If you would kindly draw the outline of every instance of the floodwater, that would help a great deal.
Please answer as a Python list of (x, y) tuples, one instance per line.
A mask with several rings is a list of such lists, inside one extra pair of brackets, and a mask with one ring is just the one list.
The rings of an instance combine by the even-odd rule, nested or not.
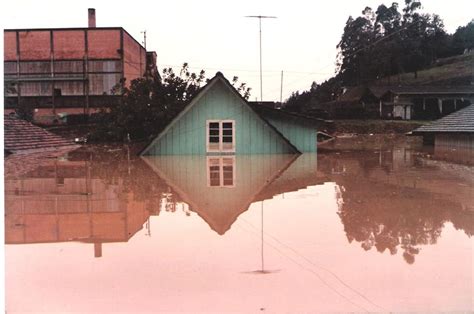
[(11, 312), (39, 311), (52, 312), (247, 312), (386, 312), (473, 311), (473, 257), (474, 207), (473, 192), (474, 170), (472, 166), (435, 160), (406, 143), (397, 142), (356, 150), (339, 149), (296, 157), (283, 155), (264, 156), (180, 157), (135, 157), (135, 150), (126, 146), (110, 147), (87, 147), (63, 156), (8, 157), (5, 162), (6, 311)]

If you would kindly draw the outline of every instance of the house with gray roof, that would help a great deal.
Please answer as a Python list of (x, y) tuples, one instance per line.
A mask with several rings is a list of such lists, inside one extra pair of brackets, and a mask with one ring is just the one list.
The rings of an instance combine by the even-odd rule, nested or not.
[(435, 147), (442, 147), (452, 149), (474, 151), (474, 105), (469, 105), (469, 106), (446, 116), (438, 120), (420, 127), (411, 132), (411, 135), (423, 135), (425, 143), (431, 143), (435, 145)]

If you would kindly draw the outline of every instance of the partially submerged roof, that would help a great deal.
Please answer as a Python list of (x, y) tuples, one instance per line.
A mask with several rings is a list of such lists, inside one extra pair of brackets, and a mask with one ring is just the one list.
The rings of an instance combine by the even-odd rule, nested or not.
[(412, 132), (413, 135), (428, 133), (474, 133), (474, 104), (467, 107), (446, 116), (429, 124), (421, 126), (413, 131)]
[(260, 113), (244, 98), (242, 96), (232, 85), (224, 76), (221, 72), (217, 72), (215, 76), (204, 86), (200, 89), (197, 93), (189, 102), (177, 116), (165, 127), (164, 130), (147, 145), (146, 144), (145, 148), (138, 154), (144, 156), (154, 145), (158, 143), (160, 139), (195, 105), (196, 105), (201, 98), (218, 82), (221, 82), (231, 90), (233, 94), (237, 96), (241, 99), (242, 103), (249, 107), (262, 121), (265, 124), (276, 133), (278, 137), (290, 147), (294, 153), (301, 153), (296, 146), (291, 143), (282, 133), (265, 118), (263, 114)]
[(8, 115), (4, 115), (4, 125), (5, 129), (4, 138), (4, 149), (11, 153), (18, 153), (35, 152), (49, 150), (54, 150), (60, 148), (70, 147), (73, 148), (79, 146), (72, 142), (48, 131), (19, 118), (15, 115), (10, 114)]

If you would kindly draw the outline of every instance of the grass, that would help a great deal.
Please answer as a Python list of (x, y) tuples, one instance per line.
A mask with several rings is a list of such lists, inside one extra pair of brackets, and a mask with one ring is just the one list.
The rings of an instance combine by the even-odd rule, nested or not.
[(430, 68), (424, 70), (418, 71), (418, 77), (415, 79), (414, 72), (406, 73), (383, 78), (377, 81), (377, 85), (389, 85), (388, 81), (392, 85), (396, 84), (407, 85), (417, 85), (440, 84), (440, 83), (449, 84), (453, 83), (459, 85), (459, 82), (471, 82), (474, 71), (474, 52), (469, 54), (440, 59)]

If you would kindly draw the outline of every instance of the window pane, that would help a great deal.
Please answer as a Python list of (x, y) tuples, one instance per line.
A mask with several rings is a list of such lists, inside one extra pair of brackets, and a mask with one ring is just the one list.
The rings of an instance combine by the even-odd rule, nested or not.
[(223, 185), (226, 186), (232, 186), (233, 184), (233, 166), (223, 166)]
[(4, 62), (4, 73), (7, 74), (16, 74), (17, 70), (17, 66), (16, 62)]
[(96, 60), (92, 61), (89, 61), (89, 66), (88, 71), (91, 72), (120, 72), (121, 70), (121, 64), (119, 60), (110, 60), (106, 61), (100, 60)]
[(231, 136), (229, 137), (224, 136), (223, 138), (223, 142), (226, 143), (232, 143), (232, 138)]
[(223, 128), (226, 129), (232, 129), (232, 122), (224, 122), (223, 124)]
[(55, 61), (54, 64), (54, 69), (55, 73), (79, 73), (84, 72), (84, 62), (82, 61)]
[(219, 143), (219, 137), (211, 136), (209, 138), (209, 142), (212, 143)]
[(45, 74), (51, 73), (51, 63), (48, 61), (35, 61), (29, 62), (24, 61), (20, 62), (20, 73), (23, 74), (36, 74), (40, 73)]
[(90, 95), (106, 95), (106, 94), (110, 95), (112, 90), (120, 82), (121, 74), (90, 74), (89, 77), (90, 80), (89, 85), (90, 91)]
[(210, 165), (209, 168), (209, 185), (212, 186), (220, 186), (220, 166), (218, 165)]
[(219, 123), (217, 122), (210, 122), (209, 124), (209, 128), (212, 129), (217, 129), (218, 131), (219, 127)]
[(211, 136), (219, 136), (219, 130), (211, 129), (210, 128), (209, 133)]
[(233, 134), (233, 133), (232, 129), (228, 130), (224, 129), (223, 131), (223, 135), (226, 136), (232, 136)]

